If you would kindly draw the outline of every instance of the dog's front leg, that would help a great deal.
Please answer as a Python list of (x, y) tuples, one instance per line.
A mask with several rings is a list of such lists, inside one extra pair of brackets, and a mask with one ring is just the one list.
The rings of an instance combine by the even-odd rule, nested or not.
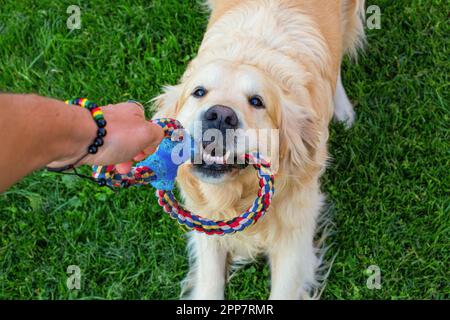
[(317, 264), (317, 259), (313, 245), (313, 237), (311, 233), (303, 233), (301, 229), (292, 229), (282, 236), (282, 239), (273, 247), (269, 256), (271, 267), (271, 292), (269, 300), (294, 300), (308, 297), (308, 292), (310, 288), (314, 283)]
[(284, 224), (280, 233), (269, 249), (269, 257), (271, 268), (271, 290), (270, 299), (279, 300), (284, 300), (305, 299), (309, 298), (310, 289), (316, 285), (316, 272), (319, 265), (319, 260), (316, 254), (316, 250), (314, 246), (314, 237), (316, 226), (316, 219), (319, 214), (322, 201), (319, 193), (309, 193), (302, 199), (292, 199), (283, 203), (278, 209), (282, 212)]
[(192, 257), (190, 273), (192, 277), (191, 281), (193, 286), (191, 291), (190, 298), (196, 300), (224, 300), (224, 290), (226, 278), (226, 269), (227, 251), (221, 244), (218, 238), (196, 233), (192, 235), (191, 252)]

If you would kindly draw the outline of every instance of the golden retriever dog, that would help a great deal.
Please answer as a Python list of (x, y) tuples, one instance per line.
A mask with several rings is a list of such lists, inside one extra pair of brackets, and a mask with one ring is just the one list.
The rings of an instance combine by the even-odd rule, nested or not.
[[(183, 298), (202, 299), (223, 299), (228, 273), (233, 264), (250, 261), (259, 255), (265, 255), (270, 263), (271, 277), (271, 299), (295, 299), (315, 297), (319, 285), (318, 272), (322, 260), (314, 241), (320, 214), (324, 201), (319, 180), (326, 167), (327, 157), (328, 126), (333, 116), (350, 127), (355, 118), (354, 112), (341, 81), (340, 71), (342, 58), (346, 53), (354, 55), (364, 41), (364, 0), (209, 0), (211, 14), (209, 24), (197, 57), (191, 61), (179, 84), (166, 87), (164, 93), (156, 98), (157, 113), (154, 118), (169, 117), (178, 119), (189, 132), (197, 122), (202, 124), (202, 130), (213, 129), (223, 132), (236, 129), (275, 129), (279, 134), (278, 155), (268, 155), (270, 159), (278, 158), (275, 179), (275, 194), (271, 205), (264, 218), (244, 232), (222, 236), (210, 236), (195, 232), (189, 233), (190, 271), (184, 283)], [(177, 180), (186, 208), (199, 215), (213, 219), (230, 219), (244, 212), (255, 199), (259, 187), (254, 167), (230, 163), (229, 152), (239, 155), (248, 152), (236, 143), (226, 141), (215, 154), (204, 151), (200, 163), (187, 162), (180, 167)]]

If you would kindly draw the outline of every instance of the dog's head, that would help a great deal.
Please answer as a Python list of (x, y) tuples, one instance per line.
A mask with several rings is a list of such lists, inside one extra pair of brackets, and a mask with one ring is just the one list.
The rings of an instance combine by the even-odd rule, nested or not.
[(239, 171), (247, 167), (242, 160), (242, 155), (249, 152), (264, 149), (263, 154), (277, 169), (287, 165), (299, 168), (311, 162), (314, 157), (315, 149), (319, 133), (310, 108), (305, 107), (310, 101), (310, 95), (305, 87), (293, 95), (280, 78), (275, 77), (265, 70), (254, 65), (230, 62), (225, 60), (215, 60), (203, 65), (190, 68), (179, 85), (166, 87), (164, 93), (156, 99), (159, 110), (158, 116), (174, 117), (180, 121), (202, 147), (192, 166), (192, 173), (206, 183), (220, 183), (236, 177)]

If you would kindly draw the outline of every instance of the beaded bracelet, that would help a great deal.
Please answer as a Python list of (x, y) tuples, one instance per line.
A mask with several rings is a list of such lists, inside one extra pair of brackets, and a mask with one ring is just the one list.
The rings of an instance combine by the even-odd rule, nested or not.
[(104, 139), (107, 134), (106, 128), (107, 123), (104, 117), (102, 109), (95, 104), (95, 103), (84, 98), (78, 98), (74, 99), (65, 101), (66, 104), (79, 106), (89, 110), (98, 128), (96, 136), (94, 140), (87, 150), (87, 153), (80, 158), (73, 164), (59, 168), (51, 168), (47, 167), (47, 170), (53, 172), (62, 172), (70, 169), (74, 169), (77, 164), (83, 159), (90, 154), (97, 154), (98, 150), (104, 143)]
[(95, 103), (88, 100), (84, 98), (76, 98), (78, 99), (69, 100), (65, 101), (66, 104), (71, 105), (75, 105), (80, 106), (89, 110), (94, 120), (98, 126), (97, 135), (92, 144), (89, 146), (88, 151), (89, 154), (93, 154), (97, 153), (99, 147), (103, 145), (104, 142), (103, 139), (106, 136), (107, 132), (105, 128), (107, 124), (102, 109), (95, 104)]

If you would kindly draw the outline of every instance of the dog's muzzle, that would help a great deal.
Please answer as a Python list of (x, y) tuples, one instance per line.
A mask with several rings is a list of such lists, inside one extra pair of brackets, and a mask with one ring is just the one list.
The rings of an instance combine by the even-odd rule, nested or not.
[(234, 138), (234, 133), (240, 126), (239, 118), (232, 108), (221, 105), (216, 105), (209, 108), (203, 115), (201, 120), (202, 126), (202, 148), (201, 161), (194, 163), (194, 169), (199, 172), (207, 176), (218, 177), (235, 169), (240, 169), (245, 168), (246, 164), (239, 160), (236, 154), (236, 142)]

